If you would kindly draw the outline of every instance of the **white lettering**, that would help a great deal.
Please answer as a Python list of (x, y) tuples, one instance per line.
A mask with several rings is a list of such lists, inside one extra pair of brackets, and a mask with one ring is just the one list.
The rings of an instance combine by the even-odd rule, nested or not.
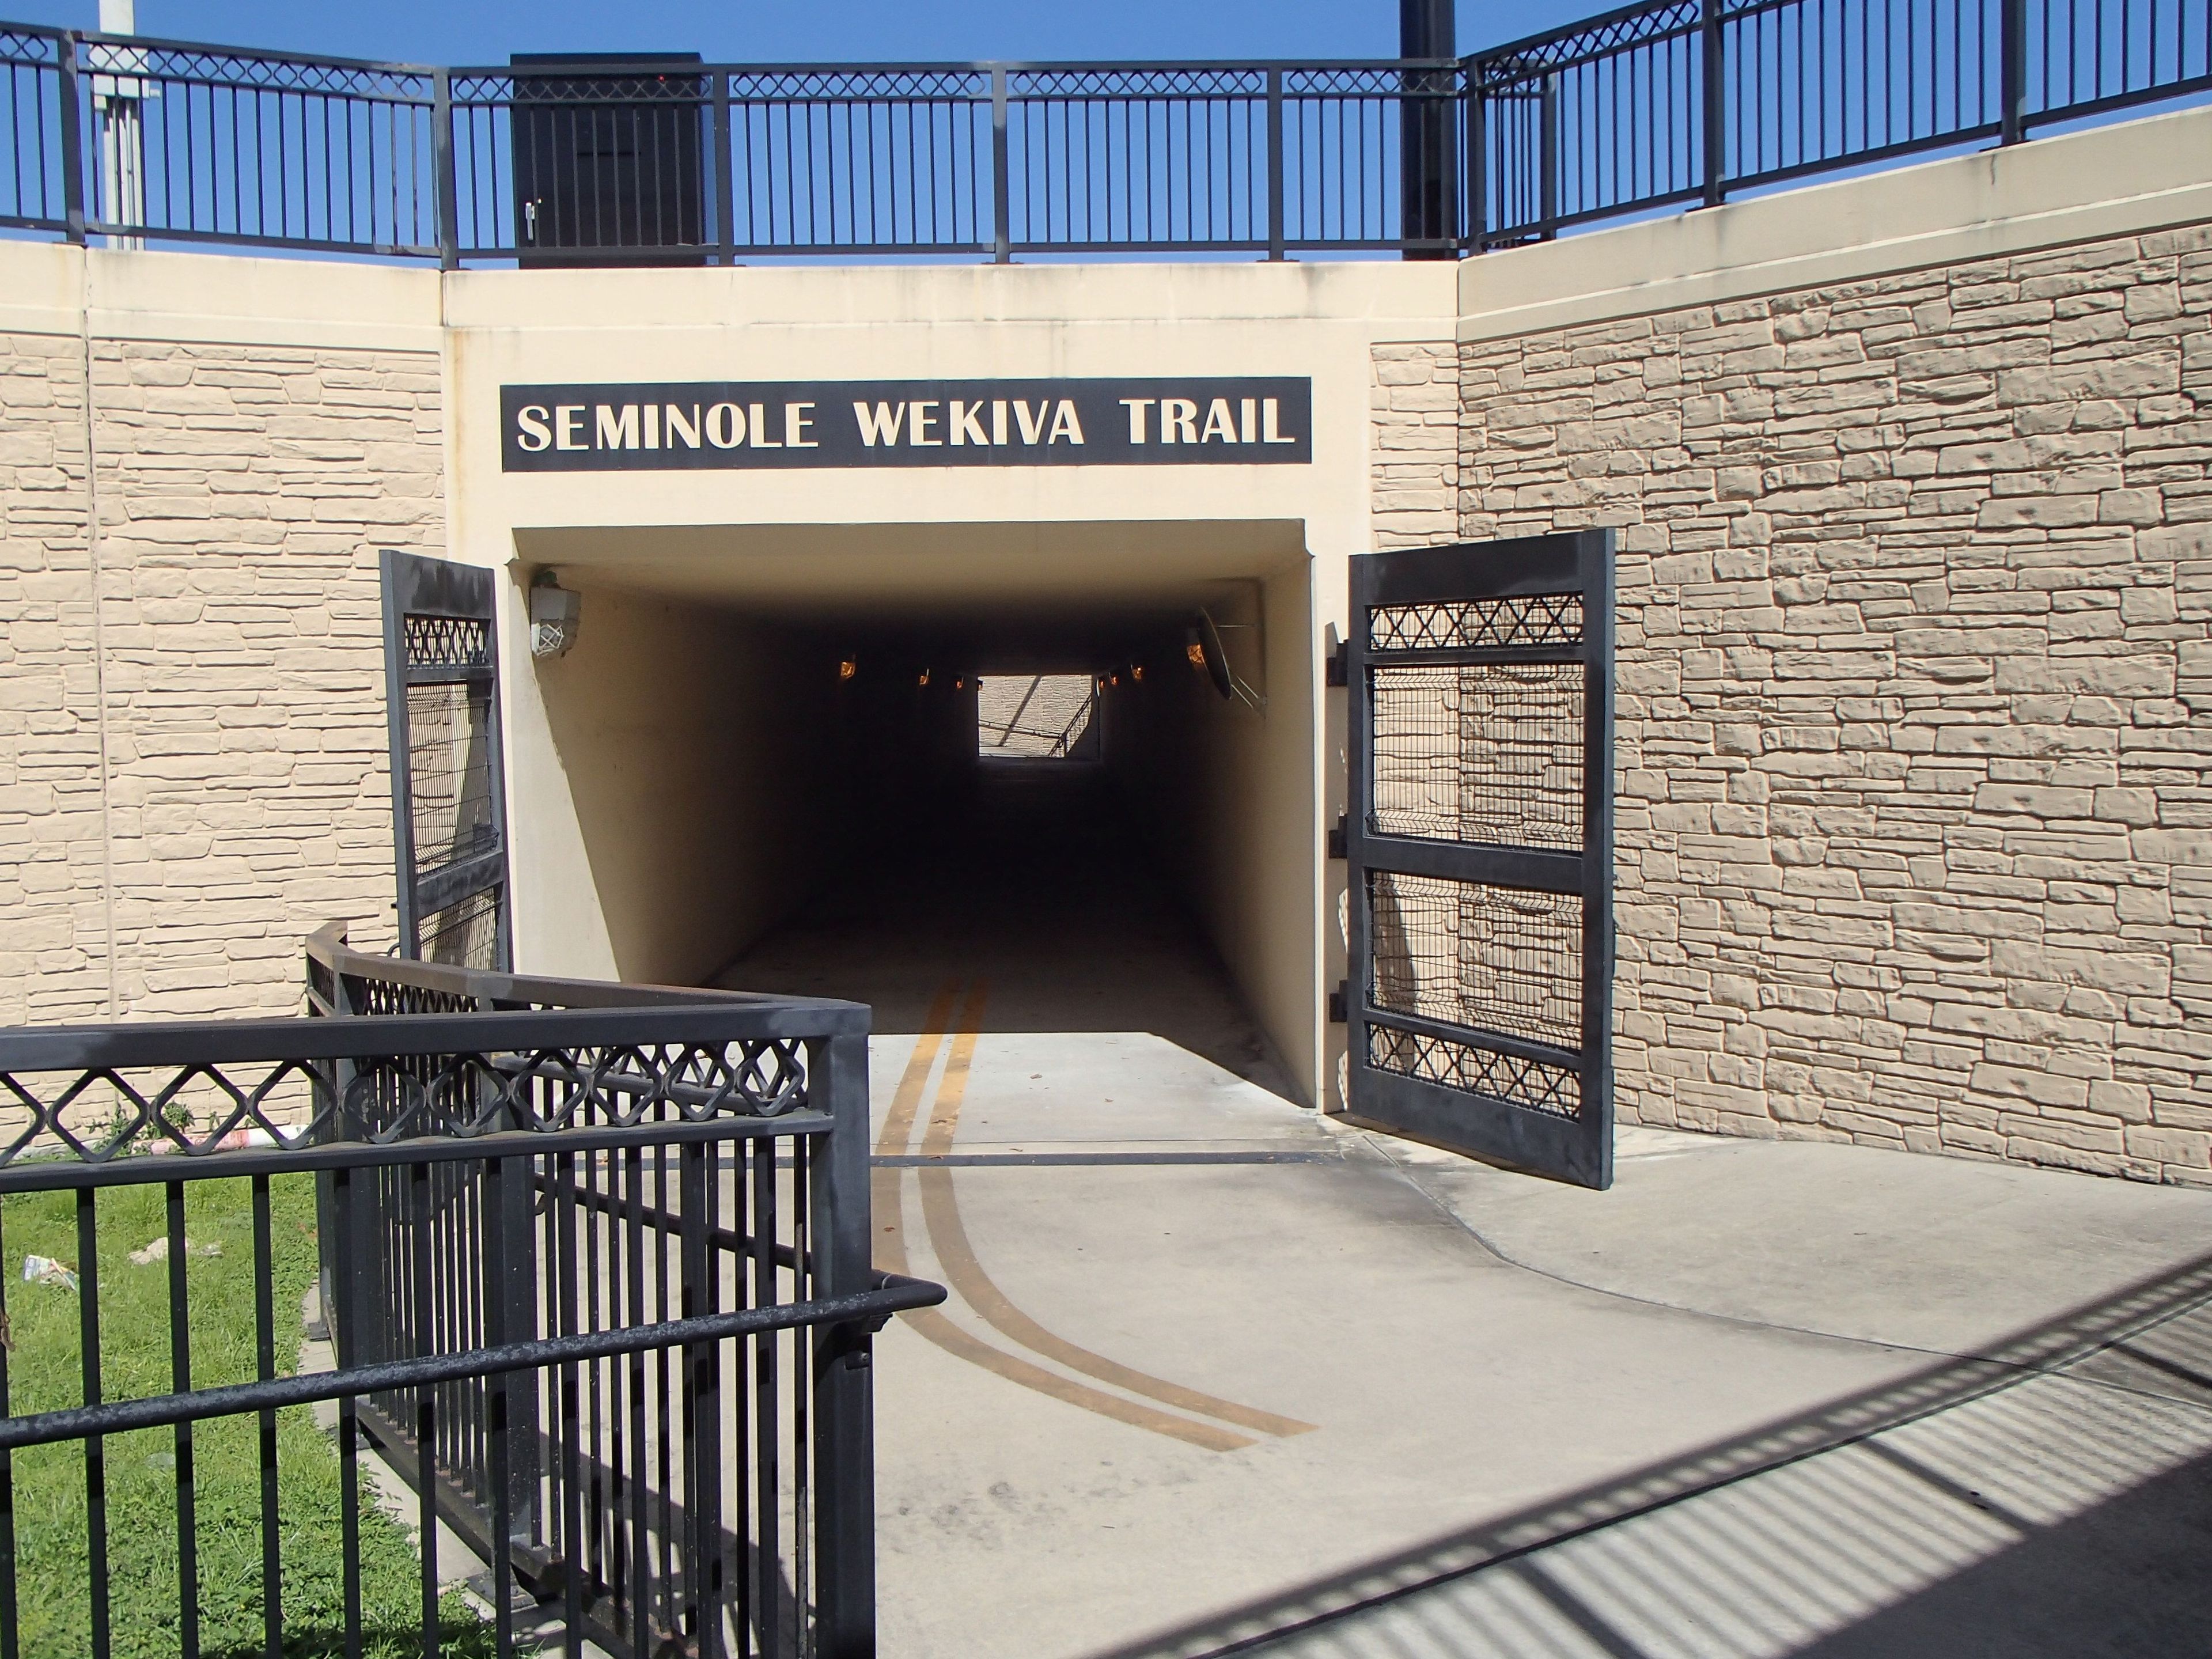
[(1241, 416), (1240, 441), (1246, 444), (1254, 443), (1256, 440), (1255, 424), (1256, 402), (1250, 398), (1241, 401)]
[(702, 446), (701, 405), (692, 404), (688, 417), (680, 405), (670, 404), (665, 409), (668, 447), (673, 449), (680, 438), (689, 447), (696, 450)]
[(744, 441), (748, 426), (744, 409), (732, 403), (718, 403), (707, 411), (705, 428), (708, 441), (715, 447), (726, 450), (738, 448)]
[(1227, 399), (1216, 398), (1210, 402), (1200, 441), (1213, 441), (1218, 435), (1220, 441), (1231, 444), (1237, 440), (1229, 404)]
[(878, 444), (896, 445), (907, 405), (877, 403), (872, 406), (857, 400), (853, 406), (861, 430), (864, 444), (872, 447)]
[(527, 405), (517, 411), (518, 446), (526, 452), (538, 453), (550, 447), (553, 434), (547, 422), (548, 410), (544, 405)]
[(917, 400), (910, 405), (912, 419), (909, 423), (908, 441), (911, 447), (942, 447), (942, 439), (925, 435), (926, 431), (936, 420), (935, 411), (939, 406), (939, 400)]
[(1129, 413), (1129, 442), (1134, 446), (1146, 443), (1146, 410), (1155, 400), (1149, 398), (1131, 398), (1119, 400)]
[(659, 405), (649, 404), (643, 406), (644, 430), (644, 447), (650, 451), (660, 449), (660, 410)]
[(950, 444), (957, 447), (970, 442), (978, 446), (986, 446), (989, 443), (979, 420), (983, 406), (980, 401), (973, 404), (954, 398), (949, 404)]
[(1273, 444), (1278, 443), (1287, 444), (1297, 442), (1297, 437), (1282, 435), (1279, 430), (1279, 399), (1271, 398), (1262, 400), (1262, 442)]
[(1051, 428), (1047, 439), (1048, 445), (1064, 440), (1079, 447), (1085, 442), (1074, 405), (1071, 400), (1062, 399), (1058, 404), (1054, 415)]
[(1007, 404), (1003, 400), (994, 400), (992, 404), (992, 443), (995, 446), (1004, 446), (1008, 442)]
[(804, 435), (812, 424), (811, 417), (805, 412), (811, 410), (816, 406), (812, 402), (787, 403), (784, 408), (785, 447), (793, 448), (818, 447), (818, 442)]
[(779, 449), (784, 447), (781, 443), (766, 438), (767, 425), (764, 404), (756, 403), (750, 405), (751, 447), (757, 448)]
[(1182, 443), (1197, 444), (1199, 441), (1195, 421), (1198, 406), (1194, 401), (1183, 398), (1161, 399), (1161, 443), (1165, 444)]
[(581, 450), (589, 447), (582, 441), (580, 429), (585, 405), (557, 405), (554, 410), (556, 448), (562, 450)]
[(600, 449), (636, 449), (639, 446), (639, 412), (637, 405), (627, 404), (619, 407), (600, 404), (595, 406), (595, 434), (593, 447)]
[(1012, 400), (1012, 405), (1024, 444), (1033, 445), (1038, 442), (1044, 431), (1045, 421), (1051, 406), (1048, 400), (1040, 400), (1033, 416), (1024, 400)]

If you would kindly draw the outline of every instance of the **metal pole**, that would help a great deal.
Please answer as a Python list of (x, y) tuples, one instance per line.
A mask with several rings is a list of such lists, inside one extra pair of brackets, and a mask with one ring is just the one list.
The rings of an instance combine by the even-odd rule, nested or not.
[[(1401, 241), (1407, 258), (1450, 258), (1454, 249), (1439, 245), (1455, 240), (1451, 221), (1452, 125), (1447, 100), (1451, 86), (1444, 70), (1407, 70), (1401, 75)], [(1455, 57), (1454, 0), (1401, 0), (1401, 59), (1449, 59)]]
[(1285, 136), (1282, 72), (1279, 68), (1267, 71), (1267, 208), (1268, 234), (1268, 259), (1277, 261), (1284, 259), (1286, 254), (1284, 193)]
[[(819, 1659), (872, 1659), (876, 1650), (872, 1340), (865, 1327), (817, 1326), (812, 1337), (816, 1462), (819, 1498), (814, 1522), (817, 1575), (817, 1650)], [(835, 1120), (827, 1146), (818, 1146), (810, 1162), (814, 1241), (811, 1296), (820, 1298), (862, 1291), (872, 1280), (866, 1037), (851, 1036), (808, 1041), (806, 1065), (810, 1104)]]
[(2001, 55), (2002, 144), (2011, 145), (2023, 141), (2027, 74), (2027, 39), (2026, 0), (2002, 0), (2001, 25)]
[(86, 241), (84, 202), (84, 161), (79, 97), (78, 37), (72, 32), (61, 37), (58, 46), (60, 137), (64, 173), (63, 185), (67, 241), (82, 246)]
[(1703, 128), (1703, 206), (1718, 206), (1723, 199), (1725, 121), (1724, 47), (1720, 0), (1702, 0), (1703, 73), (1702, 77)]
[(1006, 264), (1011, 261), (1011, 199), (1007, 76), (1004, 67), (994, 67), (991, 71), (994, 158), (994, 263)]
[(722, 70), (713, 76), (713, 134), (716, 187), (717, 237), (720, 263), (726, 267), (735, 263), (733, 155), (730, 103), (730, 75)]
[(1540, 151), (1539, 155), (1540, 234), (1547, 240), (1556, 237), (1560, 204), (1562, 149), (1559, 141), (1559, 76), (1555, 73), (1545, 76), (1540, 99)]
[(434, 91), (433, 131), (435, 202), (441, 270), (453, 270), (459, 267), (458, 191), (454, 152), (450, 70), (440, 67), (433, 71)]
[(1470, 58), (1465, 66), (1466, 87), (1463, 97), (1468, 167), (1466, 245), (1470, 253), (1486, 252), (1488, 161), (1487, 125), (1487, 93), (1481, 60)]

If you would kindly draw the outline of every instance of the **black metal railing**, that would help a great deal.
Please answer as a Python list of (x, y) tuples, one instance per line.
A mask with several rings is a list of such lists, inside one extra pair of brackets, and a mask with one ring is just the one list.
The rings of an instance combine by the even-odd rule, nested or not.
[[(942, 1300), (939, 1287), (876, 1273), (869, 1264), (866, 1009), (846, 1004), (525, 979), (355, 954), (328, 928), (308, 948), (310, 1018), (0, 1030), (0, 1247), (21, 1253), (51, 1194), (74, 1204), (74, 1262), (18, 1291), (0, 1361), (0, 1656), (48, 1650), (62, 1633), (101, 1658), (129, 1640), (179, 1651), (583, 1651), (699, 1655), (858, 1655), (874, 1651), (870, 1335), (894, 1311)], [(277, 1221), (313, 1217), (335, 1370), (291, 1365), (302, 1334)], [(234, 1210), (253, 1306), (252, 1359), (207, 1321), (205, 1234)], [(391, 1618), (391, 1526), (362, 1466), (374, 1454), (410, 1486), (419, 1586), (398, 1630)], [(483, 1564), (476, 1601), (456, 1603), (435, 1521)], [(259, 1425), (229, 1485), (195, 1468), (196, 1443), (213, 1469), (241, 1416)], [(54, 1352), (55, 1313), (33, 1295), (76, 1297), (73, 1351)], [(158, 1190), (161, 1231), (125, 1264), (117, 1228), (143, 1225)], [(291, 1407), (325, 1409), (337, 1445), (301, 1432)], [(313, 1533), (314, 1495), (336, 1485), (329, 1537)], [(258, 1572), (240, 1566), (239, 1534), (258, 1522)], [(149, 1257), (167, 1261), (165, 1299), (142, 1277)], [(222, 1553), (223, 1583), (202, 1572), (209, 1551)], [(157, 1457), (139, 1431), (170, 1431)]]
[(1479, 54), (1469, 60), (1470, 240), (1491, 246), (1551, 235), (1571, 227), (1679, 204), (1717, 204), (1731, 192), (1981, 141), (2018, 142), (2036, 128), (2212, 89), (2212, 0), (1657, 0)]
[(2212, 0), (1648, 0), (1599, 18), (1461, 58), (1334, 63), (738, 66), (681, 61), (575, 62), (453, 70), (355, 62), (0, 24), (0, 224), (67, 235), (328, 250), (472, 263), (724, 263), (772, 258), (1069, 254), (1393, 251), (1434, 258), (1553, 235), (1567, 228), (1989, 138), (2015, 143), (2039, 127), (2212, 89)]

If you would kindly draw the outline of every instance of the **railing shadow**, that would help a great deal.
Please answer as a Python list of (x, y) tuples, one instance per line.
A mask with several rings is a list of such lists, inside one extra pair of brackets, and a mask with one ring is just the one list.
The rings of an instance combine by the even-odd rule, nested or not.
[(1269, 1597), (1093, 1655), (1093, 1659), (1222, 1659), (1231, 1654), (1613, 1656), (1817, 1655), (1819, 1659), (1924, 1654), (2179, 1654), (2212, 1624), (2212, 1253), (1967, 1356), (1951, 1358), (1898, 1381)]

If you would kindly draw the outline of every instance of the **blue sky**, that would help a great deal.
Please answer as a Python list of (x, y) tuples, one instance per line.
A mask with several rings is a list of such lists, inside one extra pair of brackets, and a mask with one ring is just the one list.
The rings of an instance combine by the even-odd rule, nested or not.
[[(1054, 0), (653, 0), (613, 5), (604, 0), (533, 0), (524, 5), (453, 0), (137, 0), (138, 33), (160, 37), (422, 63), (498, 64), (514, 51), (690, 50), (722, 62), (1245, 58), (1322, 58), (1395, 56), (1398, 15), (1395, 0), (1104, 0), (1087, 5)], [(1462, 52), (1608, 9), (1607, 0), (1459, 0), (1457, 33)], [(98, 0), (0, 0), (0, 17), (66, 27), (94, 27)]]

